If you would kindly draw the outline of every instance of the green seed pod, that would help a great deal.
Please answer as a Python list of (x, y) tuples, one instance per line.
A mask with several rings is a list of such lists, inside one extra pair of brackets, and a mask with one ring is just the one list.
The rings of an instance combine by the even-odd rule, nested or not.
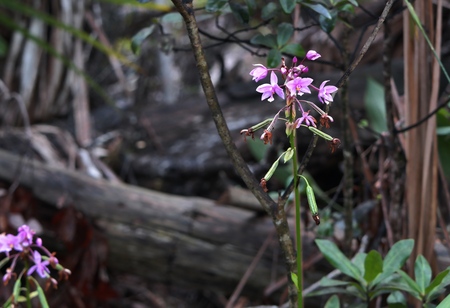
[(316, 224), (320, 224), (320, 219), (318, 213), (318, 208), (317, 206), (314, 192), (311, 186), (307, 185), (306, 189), (306, 193), (309, 206), (311, 212)]
[(294, 154), (294, 150), (292, 148), (288, 148), (284, 154), (284, 163), (285, 163), (290, 160), (293, 156)]
[(315, 134), (328, 141), (332, 141), (334, 138), (331, 136), (327, 134), (312, 126), (308, 126), (308, 129)]
[(268, 171), (264, 177), (264, 178), (267, 182), (272, 176), (276, 170), (277, 166), (278, 168), (279, 160), (281, 158), (278, 158), (272, 165), (270, 169)]

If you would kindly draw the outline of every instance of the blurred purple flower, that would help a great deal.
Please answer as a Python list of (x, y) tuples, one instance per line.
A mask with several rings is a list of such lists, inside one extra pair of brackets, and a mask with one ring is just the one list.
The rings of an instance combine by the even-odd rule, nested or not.
[(50, 271), (47, 266), (49, 265), (49, 261), (48, 260), (42, 261), (42, 258), (39, 252), (35, 251), (33, 253), (33, 259), (34, 265), (30, 267), (27, 273), (28, 276), (32, 275), (35, 270), (41, 278), (47, 278)]
[(320, 86), (318, 96), (320, 102), (328, 104), (333, 101), (333, 96), (332, 98), (331, 94), (337, 91), (338, 89), (337, 87), (330, 85), (332, 86), (325, 86), (328, 81), (329, 83), (329, 80), (323, 81)]
[(306, 55), (306, 57), (308, 60), (312, 60), (313, 61), (321, 57), (321, 55), (314, 50), (309, 50)]
[(291, 80), (286, 83), (286, 87), (290, 90), (291, 95), (302, 95), (305, 93), (311, 93), (310, 89), (307, 87), (312, 83), (313, 79), (311, 78), (307, 78), (297, 77), (292, 80)]
[(296, 124), (296, 128), (299, 128), (302, 123), (305, 122), (305, 125), (309, 126), (313, 126), (316, 127), (316, 120), (313, 116), (309, 115), (309, 111), (307, 111), (302, 113), (302, 117), (298, 118), (295, 123)]
[(251, 80), (255, 80), (256, 83), (267, 76), (268, 70), (264, 65), (260, 64), (255, 64), (252, 66), (256, 66), (250, 73), (251, 76), (253, 76), (253, 79)]

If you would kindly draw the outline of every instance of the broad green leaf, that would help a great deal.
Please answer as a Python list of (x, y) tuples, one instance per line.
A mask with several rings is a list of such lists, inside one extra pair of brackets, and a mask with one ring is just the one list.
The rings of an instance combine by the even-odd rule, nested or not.
[(339, 280), (331, 279), (327, 277), (322, 277), (320, 281), (320, 286), (325, 287), (329, 287), (346, 286), (350, 284), (350, 282), (348, 281), (343, 281)]
[(450, 270), (448, 267), (447, 269), (437, 275), (436, 277), (427, 288), (426, 287), (425, 293), (427, 296), (427, 301), (429, 301), (433, 300), (440, 295), (443, 290), (450, 284)]
[(437, 133), (437, 135), (450, 135), (450, 126), (446, 126), (444, 127), (438, 127), (436, 131)]
[(282, 56), (279, 50), (277, 49), (271, 49), (268, 54), (267, 59), (267, 66), (271, 68), (274, 68), (280, 65)]
[(284, 53), (301, 58), (305, 56), (305, 51), (301, 44), (295, 43), (291, 43), (286, 45), (279, 50), (283, 53)]
[(262, 8), (261, 14), (261, 18), (264, 20), (268, 20), (272, 18), (276, 15), (278, 7), (277, 6), (274, 2), (270, 2)]
[(362, 276), (364, 276), (365, 272), (364, 264), (367, 256), (367, 253), (359, 252), (353, 257), (352, 262), (360, 271)]
[(414, 269), (415, 276), (415, 280), (419, 288), (421, 294), (425, 294), (426, 287), (428, 287), (430, 283), (432, 274), (432, 271), (430, 266), (428, 262), (423, 255), (419, 255), (416, 259)]
[(450, 294), (446, 296), (446, 298), (435, 308), (446, 308), (450, 307)]
[(228, 4), (228, 0), (208, 0), (206, 4), (205, 9), (208, 12), (216, 12), (221, 10)]
[(366, 89), (364, 97), (364, 101), (366, 112), (367, 117), (371, 128), (378, 133), (381, 133), (387, 131), (387, 126), (385, 105), (384, 92), (384, 87), (372, 78), (367, 79)]
[(250, 42), (253, 44), (257, 45), (261, 45), (272, 48), (276, 48), (277, 46), (275, 35), (271, 34), (266, 35), (258, 34), (251, 38)]
[(315, 242), (318, 246), (320, 250), (327, 260), (336, 268), (346, 275), (362, 283), (363, 279), (361, 273), (357, 267), (353, 264), (351, 262), (339, 249), (336, 244), (328, 240), (317, 239)]
[(395, 291), (390, 294), (387, 299), (387, 304), (388, 302), (389, 307), (407, 307), (406, 304), (406, 300), (402, 292), (398, 291)]
[(100, 1), (122, 6), (124, 5), (128, 5), (143, 8), (150, 10), (162, 12), (169, 12), (172, 8), (172, 7), (168, 5), (160, 4), (155, 3), (155, 1), (148, 1), (144, 2), (133, 0), (100, 0)]
[(377, 251), (373, 250), (367, 254), (364, 265), (365, 270), (364, 273), (364, 278), (368, 284), (369, 283), (372, 282), (383, 270), (383, 261), (381, 256)]
[(401, 270), (397, 270), (397, 273), (399, 273), (402, 279), (405, 284), (402, 284), (402, 286), (406, 286), (407, 287), (403, 290), (409, 293), (416, 298), (420, 300), (422, 300), (422, 297), (420, 289), (416, 282), (410, 277), (409, 278), (408, 274)]
[(347, 287), (347, 291), (354, 296), (359, 298), (365, 301), (366, 299), (366, 292), (367, 290), (358, 282), (351, 281), (349, 286)]
[(383, 263), (383, 270), (386, 271), (393, 272), (399, 269), (403, 266), (410, 255), (413, 249), (414, 245), (414, 239), (404, 239), (406, 240), (401, 240), (394, 244), (389, 251), (386, 256)]
[(315, 3), (317, 4), (303, 3), (301, 4), (311, 9), (321, 15), (329, 19), (331, 19), (332, 18), (330, 13), (328, 9), (324, 6), (321, 4)]
[(357, 1), (355, 0), (347, 0), (349, 3), (356, 7), (358, 7), (359, 6)]
[(243, 24), (248, 24), (249, 20), (249, 11), (247, 7), (241, 4), (237, 3), (233, 1), (230, 1), (229, 3), (231, 10), (233, 13), (236, 19)]
[(325, 308), (340, 308), (340, 306), (339, 297), (336, 295), (334, 295), (329, 298), (324, 307)]
[(278, 25), (277, 30), (277, 45), (280, 49), (282, 47), (288, 42), (292, 35), (294, 30), (292, 25), (288, 23), (282, 23)]
[(154, 23), (148, 27), (142, 29), (136, 34), (132, 37), (131, 42), (131, 50), (132, 50), (134, 54), (139, 54), (140, 48), (140, 47), (144, 41), (146, 39), (152, 34), (155, 28), (155, 27)]
[(280, 4), (283, 10), (286, 14), (291, 14), (294, 9), (296, 5), (296, 0), (280, 0)]

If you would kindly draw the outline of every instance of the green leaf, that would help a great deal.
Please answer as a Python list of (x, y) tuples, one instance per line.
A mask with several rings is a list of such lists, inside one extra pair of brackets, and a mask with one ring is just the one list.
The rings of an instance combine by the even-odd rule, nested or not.
[(450, 294), (446, 296), (446, 298), (435, 308), (445, 308), (450, 307)]
[(450, 283), (450, 270), (448, 267), (447, 269), (439, 273), (436, 277), (427, 288), (426, 287), (425, 293), (427, 296), (427, 301), (430, 301), (434, 299), (441, 294), (441, 293)]
[(205, 9), (207, 12), (211, 12), (213, 13), (221, 10), (228, 4), (228, 0), (208, 0), (206, 4)]
[(268, 54), (267, 61), (267, 66), (271, 68), (274, 68), (280, 65), (282, 56), (279, 50), (277, 49), (271, 49)]
[(352, 262), (360, 271), (362, 276), (364, 276), (365, 272), (365, 268), (364, 266), (365, 260), (367, 256), (367, 253), (359, 252), (353, 257)]
[(283, 10), (286, 14), (291, 14), (294, 9), (296, 5), (296, 0), (280, 0), (280, 3)]
[(383, 272), (378, 276), (374, 280), (372, 284), (375, 285), (379, 283), (385, 279), (391, 276), (394, 272), (402, 267), (411, 253), (413, 249), (414, 245), (414, 240), (409, 239), (399, 241), (393, 245), (387, 254), (383, 262)]
[(276, 15), (278, 9), (277, 5), (273, 2), (270, 2), (262, 8), (261, 14), (261, 18), (264, 20), (268, 20), (272, 18)]
[(229, 4), (232, 11), (235, 17), (239, 22), (244, 24), (248, 24), (249, 20), (249, 12), (247, 7), (241, 4), (237, 3), (233, 1), (230, 1)]
[(17, 279), (14, 285), (12, 294), (13, 298), (17, 300), (18, 299), (20, 295), (21, 283), (21, 278)]
[(389, 304), (389, 307), (391, 307), (391, 304), (395, 304), (402, 305), (401, 307), (407, 307), (406, 304), (406, 300), (402, 292), (398, 291), (395, 291), (390, 294), (387, 299), (387, 303)]
[(283, 53), (284, 53), (301, 58), (305, 56), (305, 51), (301, 44), (295, 43), (291, 43), (286, 45), (279, 50)]
[(418, 286), (421, 294), (425, 294), (426, 287), (428, 287), (430, 283), (432, 274), (432, 271), (430, 266), (428, 262), (423, 255), (419, 255), (416, 259), (415, 265), (414, 267), (415, 279)]
[(36, 279), (31, 276), (28, 276), (28, 279), (32, 280), (37, 289), (37, 291), (40, 303), (42, 308), (49, 308), (49, 306), (47, 302), (44, 290), (41, 287)]
[(282, 23), (278, 25), (277, 30), (277, 45), (280, 49), (282, 47), (288, 42), (292, 35), (294, 30), (292, 25), (288, 23)]
[(333, 30), (335, 26), (337, 19), (337, 13), (332, 13), (331, 16), (331, 18), (328, 18), (322, 15), (319, 16), (319, 22), (321, 29), (327, 33), (331, 33)]
[(383, 86), (372, 78), (368, 78), (364, 97), (364, 101), (366, 112), (369, 122), (371, 128), (378, 133), (381, 133), (387, 131), (387, 126), (385, 105), (384, 94), (384, 90)]
[(140, 48), (140, 47), (144, 41), (146, 39), (152, 34), (155, 28), (155, 27), (154, 23), (148, 27), (142, 29), (136, 34), (132, 37), (131, 42), (131, 50), (132, 50), (134, 54), (139, 54)]
[(373, 281), (383, 270), (383, 261), (381, 256), (377, 251), (373, 250), (368, 253), (368, 254), (365, 260), (364, 267), (365, 268), (364, 275), (364, 279), (369, 283)]
[(416, 298), (422, 301), (422, 297), (419, 286), (417, 284), (412, 278), (408, 276), (408, 274), (401, 270), (396, 270), (398, 271), (396, 272), (400, 274), (402, 280), (405, 284), (401, 285), (404, 287), (404, 291), (405, 291), (409, 293)]
[(275, 35), (271, 34), (266, 35), (258, 34), (251, 38), (250, 42), (253, 44), (257, 45), (261, 45), (272, 48), (276, 48), (277, 46)]
[(386, 256), (383, 263), (383, 271), (393, 272), (399, 269), (403, 266), (410, 255), (413, 249), (414, 245), (414, 239), (404, 239), (406, 240), (401, 240), (394, 244), (389, 251)]
[(320, 286), (325, 287), (330, 287), (345, 286), (350, 285), (350, 282), (348, 281), (343, 281), (339, 280), (331, 279), (327, 277), (322, 277), (320, 281)]
[(361, 273), (357, 267), (353, 264), (351, 262), (339, 249), (336, 244), (328, 240), (318, 239), (315, 241), (319, 249), (328, 261), (332, 265), (346, 275), (362, 283), (363, 279)]
[(303, 3), (302, 4), (302, 5), (307, 7), (318, 13), (326, 18), (331, 19), (332, 17), (329, 11), (326, 7), (321, 4), (315, 3), (317, 4)]
[(325, 308), (339, 308), (340, 306), (339, 297), (336, 295), (334, 295), (329, 298), (324, 307)]
[(310, 297), (319, 296), (330, 294), (345, 294), (349, 295), (356, 296), (355, 291), (353, 290), (350, 291), (344, 288), (332, 287), (329, 288), (321, 289), (318, 290), (307, 294), (306, 297)]

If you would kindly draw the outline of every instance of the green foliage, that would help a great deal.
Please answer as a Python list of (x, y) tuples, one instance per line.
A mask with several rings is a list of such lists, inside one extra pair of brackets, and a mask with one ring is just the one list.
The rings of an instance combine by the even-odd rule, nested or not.
[[(322, 289), (308, 295), (311, 296), (337, 293), (353, 295), (363, 301), (366, 305), (375, 298), (383, 294), (389, 293), (387, 300), (390, 307), (407, 307), (405, 297), (402, 292), (406, 292), (421, 301), (425, 307), (435, 307), (432, 303), (436, 298), (442, 294), (450, 283), (450, 267), (440, 273), (432, 281), (432, 272), (429, 263), (423, 256), (419, 255), (415, 261), (414, 266), (415, 281), (401, 269), (412, 252), (414, 241), (410, 239), (400, 241), (393, 245), (384, 259), (377, 251), (371, 251), (367, 254), (359, 252), (352, 261), (348, 259), (332, 241), (317, 239), (316, 243), (324, 256), (331, 264), (345, 275), (351, 278), (351, 280), (337, 280), (324, 277), (320, 281)], [(332, 305), (336, 305), (334, 299)]]
[(446, 109), (441, 109), (437, 114), (437, 128), (438, 150), (441, 164), (444, 171), (445, 177), (446, 175), (447, 180), (450, 180), (450, 160), (447, 158), (450, 157), (450, 112)]

